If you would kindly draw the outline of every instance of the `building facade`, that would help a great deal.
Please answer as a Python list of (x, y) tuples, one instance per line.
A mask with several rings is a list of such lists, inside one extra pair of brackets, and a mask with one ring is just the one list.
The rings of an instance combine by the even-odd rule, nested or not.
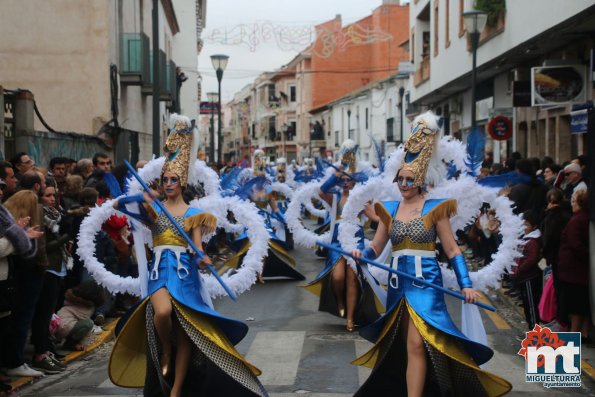
[[(26, 1), (10, 0), (3, 3), (0, 18), (0, 84), (5, 88), (25, 88), (33, 93), (37, 107), (47, 123), (56, 131), (74, 132), (101, 137), (113, 152), (116, 160), (141, 158), (150, 159), (152, 154), (152, 96), (153, 90), (152, 55), (152, 0), (94, 0), (82, 2), (74, 0)], [(207, 0), (193, 2), (162, 0), (158, 1), (159, 41), (160, 87), (161, 142), (167, 134), (166, 121), (170, 112), (183, 110), (192, 116), (197, 114), (198, 93), (196, 67), (199, 27), (202, 22), (196, 15), (202, 15)], [(42, 149), (28, 144), (27, 133), (16, 136), (16, 150), (27, 151), (36, 157)], [(33, 131), (48, 131), (39, 120), (35, 120)], [(188, 76), (188, 80), (180, 84), (177, 78), (181, 70)], [(180, 33), (182, 25), (185, 33)]]
[[(316, 26), (316, 40), (288, 63), (275, 72), (263, 73), (253, 82), (250, 95), (239, 102), (234, 98), (234, 107), (244, 102), (250, 104), (251, 119), (249, 123), (250, 149), (260, 148), (264, 150), (270, 160), (281, 157), (300, 162), (306, 157), (334, 155), (337, 139), (344, 140), (348, 135), (345, 109), (341, 118), (337, 112), (345, 107), (340, 103), (357, 99), (352, 111), (353, 128), (351, 132), (369, 158), (373, 150), (369, 135), (373, 135), (378, 141), (387, 143), (387, 132), (392, 131), (390, 145), (398, 141), (395, 130), (401, 132), (402, 119), (398, 106), (400, 89), (404, 75), (399, 74), (399, 65), (408, 59), (408, 48), (401, 43), (408, 41), (408, 6), (394, 1), (386, 1), (369, 16), (344, 26), (340, 16)], [(248, 141), (240, 140), (243, 147), (248, 147)]]
[[(590, 26), (595, 24), (595, 1), (561, 2), (553, 0), (511, 1), (498, 0), (493, 2), (487, 25), (481, 34), (477, 51), (476, 117), (480, 128), (487, 133), (486, 152), (493, 152), (494, 161), (501, 162), (514, 151), (519, 151), (523, 157), (536, 157), (551, 156), (559, 163), (585, 152), (585, 135), (571, 133), (573, 107), (592, 100), (592, 62), (593, 44)], [(410, 55), (415, 69), (410, 90), (406, 93), (407, 113), (411, 116), (430, 108), (445, 118), (445, 132), (465, 137), (471, 126), (471, 87), (472, 55), (470, 42), (463, 23), (463, 12), (474, 9), (471, 0), (416, 0), (410, 4)], [(536, 89), (534, 67), (571, 67), (583, 76), (584, 94), (568, 101), (552, 101), (533, 106), (531, 102), (532, 90)], [(488, 128), (492, 119), (500, 114), (510, 120), (513, 131), (512, 138), (501, 140), (493, 139)], [(479, 6), (486, 2), (475, 2)]]

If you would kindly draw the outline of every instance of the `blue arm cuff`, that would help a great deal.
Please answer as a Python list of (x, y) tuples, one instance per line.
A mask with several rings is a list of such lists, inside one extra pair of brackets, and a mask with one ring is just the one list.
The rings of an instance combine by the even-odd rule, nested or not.
[(374, 250), (370, 247), (366, 247), (362, 252), (362, 256), (367, 259), (374, 260), (372, 259), (376, 259), (376, 254)]
[(321, 185), (320, 190), (324, 193), (329, 193), (332, 188), (336, 186), (341, 178), (334, 174), (333, 174)]
[(467, 266), (465, 259), (463, 255), (457, 255), (449, 260), (449, 262), (455, 272), (457, 279), (459, 285), (461, 289), (466, 288), (472, 288), (472, 283), (469, 277)]

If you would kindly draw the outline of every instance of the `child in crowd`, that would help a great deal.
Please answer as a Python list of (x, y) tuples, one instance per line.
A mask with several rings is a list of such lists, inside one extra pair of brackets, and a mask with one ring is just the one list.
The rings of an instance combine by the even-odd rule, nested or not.
[(83, 351), (85, 347), (82, 343), (83, 339), (93, 330), (94, 323), (91, 317), (94, 312), (96, 307), (101, 306), (105, 300), (105, 296), (102, 288), (92, 281), (85, 281), (78, 286), (67, 290), (65, 296), (64, 306), (57, 312), (61, 320), (61, 324), (55, 335), (58, 340), (66, 339), (62, 348), (73, 350)]
[[(524, 242), (522, 256), (516, 260), (517, 266), (514, 272), (511, 276), (512, 281), (516, 284), (521, 293), (526, 321), (529, 330), (532, 330), (539, 321), (538, 306), (542, 291), (542, 272), (538, 265), (541, 258), (542, 241), (539, 226), (540, 219), (536, 213), (528, 211), (523, 214), (524, 224), (524, 234), (523, 238)], [(522, 338), (526, 336), (523, 333)]]

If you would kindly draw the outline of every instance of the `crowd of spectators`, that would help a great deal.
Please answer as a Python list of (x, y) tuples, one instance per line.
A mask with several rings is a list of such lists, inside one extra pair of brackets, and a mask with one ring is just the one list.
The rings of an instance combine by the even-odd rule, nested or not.
[[(506, 294), (512, 297), (514, 302), (523, 308), (528, 330), (534, 329), (535, 324), (547, 324), (556, 329), (582, 333), (583, 342), (590, 343), (589, 330), (590, 324), (589, 287), (589, 237), (588, 227), (589, 219), (588, 178), (587, 157), (582, 155), (562, 164), (556, 164), (551, 157), (524, 159), (515, 152), (504, 166), (487, 163), (482, 171), (482, 177), (505, 174), (510, 183), (500, 192), (514, 202), (513, 212), (522, 216), (524, 223), (522, 253), (510, 271), (503, 275), (503, 285), (507, 289)], [(500, 244), (498, 215), (486, 204), (481, 210), (476, 222), (458, 237), (470, 247), (467, 253), (470, 257), (479, 259), (479, 266), (488, 263)], [(543, 287), (549, 277), (553, 277), (554, 299), (542, 300)], [(548, 310), (547, 318), (540, 318), (540, 301)], [(526, 338), (523, 333), (518, 339)]]
[[(0, 278), (0, 391), (7, 390), (9, 377), (30, 376), (35, 377), (63, 372), (66, 367), (61, 354), (68, 350), (83, 350), (84, 342), (90, 333), (98, 331), (107, 318), (122, 315), (134, 302), (134, 298), (126, 295), (114, 296), (93, 281), (77, 254), (77, 237), (82, 221), (92, 208), (111, 197), (105, 175), (112, 174), (122, 185), (125, 172), (118, 173), (107, 154), (98, 153), (91, 159), (74, 160), (58, 157), (51, 159), (47, 169), (39, 165), (26, 153), (19, 153), (9, 161), (0, 161)], [(127, 220), (124, 216), (113, 216), (107, 220), (95, 240), (96, 256), (111, 271), (122, 276), (136, 276), (136, 263), (132, 254), (130, 232)]]

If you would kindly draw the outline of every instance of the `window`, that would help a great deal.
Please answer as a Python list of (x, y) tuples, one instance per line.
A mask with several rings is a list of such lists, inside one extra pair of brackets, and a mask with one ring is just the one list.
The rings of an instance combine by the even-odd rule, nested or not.
[(459, 37), (461, 37), (464, 35), (465, 31), (463, 16), (464, 8), (464, 0), (459, 0)]
[(435, 0), (434, 5), (434, 22), (433, 26), (434, 34), (434, 49), (433, 53), (434, 57), (438, 55), (439, 51), (439, 5), (438, 0)]
[(410, 48), (410, 52), (411, 56), (410, 59), (412, 63), (415, 63), (414, 51), (415, 47), (415, 31), (413, 27), (411, 30)]
[(290, 124), (291, 138), (288, 139), (293, 140), (296, 135), (297, 131), (297, 122), (295, 121), (290, 121)]
[(365, 125), (366, 131), (369, 127), (369, 110), (367, 107), (365, 110)]
[(445, 48), (448, 48), (450, 45), (450, 38), (449, 34), (450, 24), (450, 11), (449, 13), (450, 5), (450, 0), (445, 0)]
[(290, 95), (290, 102), (296, 102), (296, 87), (297, 86), (293, 85), (289, 87)]
[(388, 118), (387, 118), (386, 122), (387, 140), (389, 142), (394, 142), (394, 118), (392, 117)]

